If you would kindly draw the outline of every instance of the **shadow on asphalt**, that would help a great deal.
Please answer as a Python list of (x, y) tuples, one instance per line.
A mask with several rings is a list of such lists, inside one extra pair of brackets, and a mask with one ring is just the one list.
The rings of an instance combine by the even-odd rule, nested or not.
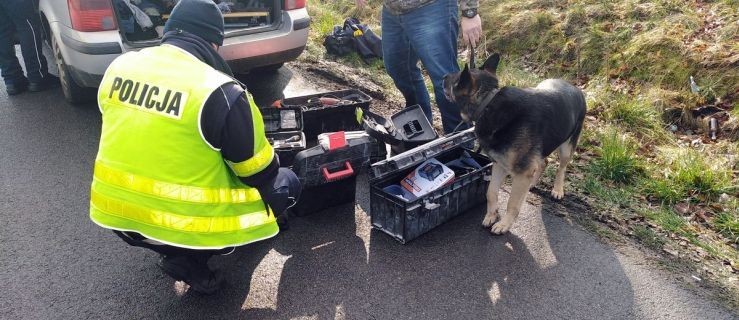
[[(577, 232), (562, 219), (554, 216), (553, 212), (567, 209), (543, 196), (541, 207), (545, 214), (540, 214), (538, 209), (521, 217), (520, 226), (528, 227), (503, 236), (493, 236), (479, 225), (484, 214), (484, 207), (480, 206), (406, 245), (399, 244), (383, 233), (374, 230), (370, 233), (368, 251), (360, 233), (361, 225), (370, 222), (350, 204), (291, 221), (291, 229), (272, 240), (240, 249), (232, 256), (219, 258), (218, 263), (228, 275), (230, 286), (221, 294), (209, 297), (187, 294), (175, 305), (196, 317), (258, 319), (281, 319), (307, 317), (317, 319), (390, 319), (413, 318), (470, 319), (495, 318), (577, 318), (582, 319), (635, 317), (632, 287), (613, 251), (609, 248), (593, 244), (594, 238)], [(265, 256), (274, 261), (275, 251), (285, 264), (275, 267), (277, 284), (252, 274)], [(359, 208), (368, 208), (364, 188), (358, 186)], [(254, 305), (248, 303), (259, 299), (270, 302)], [(261, 288), (271, 286), (275, 292), (265, 293)]]

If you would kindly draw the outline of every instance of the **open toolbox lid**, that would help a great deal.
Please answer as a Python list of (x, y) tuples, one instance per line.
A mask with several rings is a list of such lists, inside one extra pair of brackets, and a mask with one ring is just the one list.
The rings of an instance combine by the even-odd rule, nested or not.
[(426, 117), (419, 105), (414, 105), (404, 109), (393, 115), (389, 119), (369, 111), (364, 111), (360, 109), (356, 110), (357, 116), (357, 121), (361, 120), (362, 126), (372, 137), (391, 145), (398, 145), (404, 142), (409, 142), (416, 141), (422, 143), (436, 139), (438, 135), (431, 124)]
[(445, 151), (449, 150), (476, 139), (476, 135), (474, 131), (474, 127), (468, 129), (446, 137), (443, 137), (399, 154), (385, 160), (372, 164), (369, 172), (371, 180), (381, 179), (395, 173), (418, 165), (427, 160), (435, 157)]
[(297, 106), (283, 106), (279, 108), (270, 107), (266, 108), (259, 108), (263, 119), (265, 132), (269, 133), (280, 132), (288, 132), (303, 131), (303, 112), (301, 107)]
[(368, 109), (372, 99), (369, 95), (357, 89), (344, 89), (346, 90), (333, 91), (288, 98), (282, 99), (282, 107), (292, 107), (297, 106), (302, 108), (307, 111), (312, 111), (344, 106), (356, 106)]

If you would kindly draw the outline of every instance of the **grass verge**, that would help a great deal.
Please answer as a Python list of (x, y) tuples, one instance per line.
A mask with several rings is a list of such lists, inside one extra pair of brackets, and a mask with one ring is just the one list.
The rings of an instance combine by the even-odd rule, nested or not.
[[(494, 51), (503, 55), (498, 75), (503, 85), (534, 86), (544, 78), (563, 77), (584, 89), (588, 103), (588, 116), (570, 181), (597, 211), (597, 215), (617, 222), (612, 229), (633, 237), (648, 247), (661, 252), (666, 249), (687, 263), (698, 263), (718, 280), (739, 275), (739, 83), (739, 2), (735, 0), (696, 1), (668, 0), (580, 0), (492, 0), (482, 2), (483, 41), (476, 50), (481, 60)], [(336, 58), (326, 56), (321, 45), (324, 36), (345, 17), (356, 16), (379, 34), (379, 1), (371, 2), (368, 8), (357, 11), (352, 0), (331, 1), (315, 0), (309, 6), (314, 21), (307, 53), (302, 59), (312, 62), (328, 58), (368, 72), (389, 92), (396, 91), (380, 62), (366, 64), (355, 56)], [(720, 126), (717, 140), (709, 139), (708, 120), (716, 117)], [(739, 281), (734, 281), (732, 289), (739, 297)], [(698, 86), (697, 92), (691, 91), (690, 76)], [(460, 64), (465, 62), (467, 52), (460, 52)]]

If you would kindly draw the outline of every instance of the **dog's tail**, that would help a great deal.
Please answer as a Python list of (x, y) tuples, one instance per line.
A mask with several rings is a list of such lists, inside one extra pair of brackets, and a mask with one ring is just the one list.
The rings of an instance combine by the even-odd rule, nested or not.
[(578, 96), (578, 111), (576, 123), (575, 128), (570, 136), (569, 141), (574, 151), (575, 150), (583, 127), (586, 114), (587, 110), (586, 101), (584, 94), (581, 90), (578, 90), (579, 95)]

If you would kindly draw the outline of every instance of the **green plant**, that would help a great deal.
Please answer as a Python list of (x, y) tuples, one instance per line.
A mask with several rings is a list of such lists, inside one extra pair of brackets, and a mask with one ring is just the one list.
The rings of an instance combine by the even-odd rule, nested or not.
[(664, 179), (654, 179), (649, 177), (643, 180), (643, 190), (645, 193), (653, 196), (659, 200), (664, 203), (674, 203), (680, 200), (684, 197), (684, 193), (683, 189), (671, 181)]
[(718, 196), (726, 188), (730, 186), (729, 173), (723, 170), (711, 168), (705, 158), (696, 150), (689, 149), (683, 152), (683, 156), (679, 157), (676, 163), (674, 176), (675, 182), (681, 184), (689, 195), (704, 195), (712, 197)]
[(630, 183), (643, 174), (643, 167), (637, 157), (636, 152), (637, 148), (635, 143), (627, 137), (619, 133), (614, 129), (610, 128), (600, 135), (601, 144), (598, 151), (599, 157), (592, 162), (590, 168), (593, 173), (602, 178), (621, 183)]
[(656, 210), (642, 210), (640, 213), (642, 216), (662, 227), (665, 231), (675, 233), (688, 233), (685, 229), (687, 222), (673, 210), (666, 206), (663, 206)]
[(611, 208), (627, 208), (633, 204), (634, 200), (634, 189), (627, 187), (616, 187), (607, 185), (600, 181), (592, 175), (587, 175), (579, 185), (581, 189), (591, 196), (600, 200), (607, 204)]
[(646, 246), (655, 250), (661, 249), (664, 244), (665, 244), (665, 240), (662, 236), (658, 234), (653, 230), (647, 227), (643, 226), (635, 226), (633, 229), (634, 235)]
[(714, 217), (712, 223), (717, 231), (727, 238), (728, 240), (737, 245), (739, 245), (739, 213), (735, 210), (732, 212), (724, 212), (720, 213)]
[(605, 113), (606, 117), (610, 120), (631, 130), (645, 135), (656, 135), (656, 138), (661, 138), (663, 131), (661, 131), (663, 125), (657, 112), (648, 102), (638, 98), (619, 96), (619, 98), (615, 99)]
[(644, 191), (666, 203), (672, 203), (687, 198), (694, 200), (707, 200), (714, 199), (719, 195), (732, 189), (732, 176), (730, 170), (726, 168), (712, 166), (704, 156), (699, 151), (691, 149), (675, 150), (668, 149), (664, 151), (667, 164), (661, 171), (662, 175), (645, 182)]

